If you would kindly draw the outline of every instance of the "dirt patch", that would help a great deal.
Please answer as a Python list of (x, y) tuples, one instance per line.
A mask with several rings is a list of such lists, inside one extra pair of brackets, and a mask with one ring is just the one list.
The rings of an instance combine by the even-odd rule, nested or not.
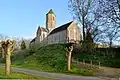
[(120, 80), (120, 68), (118, 69), (119, 68), (114, 68), (104, 67), (100, 67), (100, 71), (96, 73), (96, 76), (100, 76), (99, 77), (104, 79), (105, 80)]

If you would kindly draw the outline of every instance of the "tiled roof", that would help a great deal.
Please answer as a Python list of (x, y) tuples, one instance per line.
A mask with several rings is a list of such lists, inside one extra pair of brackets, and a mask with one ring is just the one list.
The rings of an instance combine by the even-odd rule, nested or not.
[(57, 28), (55, 28), (52, 32), (51, 31), (49, 35), (53, 34), (60, 31), (66, 30), (73, 21), (70, 22), (65, 24)]

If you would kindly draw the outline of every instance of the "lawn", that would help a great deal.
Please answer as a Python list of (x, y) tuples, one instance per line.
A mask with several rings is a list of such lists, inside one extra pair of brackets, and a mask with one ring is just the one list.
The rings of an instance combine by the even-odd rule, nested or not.
[(45, 78), (33, 76), (22, 73), (14, 72), (12, 71), (10, 75), (11, 76), (5, 76), (5, 74), (4, 69), (0, 68), (0, 79), (30, 79), (43, 80), (54, 80), (52, 79)]

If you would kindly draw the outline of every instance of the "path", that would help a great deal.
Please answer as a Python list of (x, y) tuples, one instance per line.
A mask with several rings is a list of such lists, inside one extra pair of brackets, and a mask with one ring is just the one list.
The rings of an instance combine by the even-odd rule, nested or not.
[[(51, 78), (61, 80), (102, 80), (100, 79), (95, 77), (91, 77), (79, 76), (66, 75), (64, 74), (54, 73), (42, 72), (34, 70), (30, 70), (21, 68), (13, 68), (13, 67), (10, 69), (16, 72), (20, 72), (31, 75), (43, 77), (47, 78)], [(4, 66), (0, 65), (1, 68), (4, 68)]]

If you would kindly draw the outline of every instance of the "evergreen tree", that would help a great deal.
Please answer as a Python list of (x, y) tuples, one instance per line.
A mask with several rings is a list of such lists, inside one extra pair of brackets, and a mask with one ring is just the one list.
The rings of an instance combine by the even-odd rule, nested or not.
[(21, 43), (21, 50), (22, 50), (26, 49), (26, 45), (24, 41), (24, 39)]
[(85, 42), (86, 43), (86, 47), (87, 51), (90, 51), (91, 52), (94, 47), (94, 42), (91, 34), (90, 31), (87, 31)]

